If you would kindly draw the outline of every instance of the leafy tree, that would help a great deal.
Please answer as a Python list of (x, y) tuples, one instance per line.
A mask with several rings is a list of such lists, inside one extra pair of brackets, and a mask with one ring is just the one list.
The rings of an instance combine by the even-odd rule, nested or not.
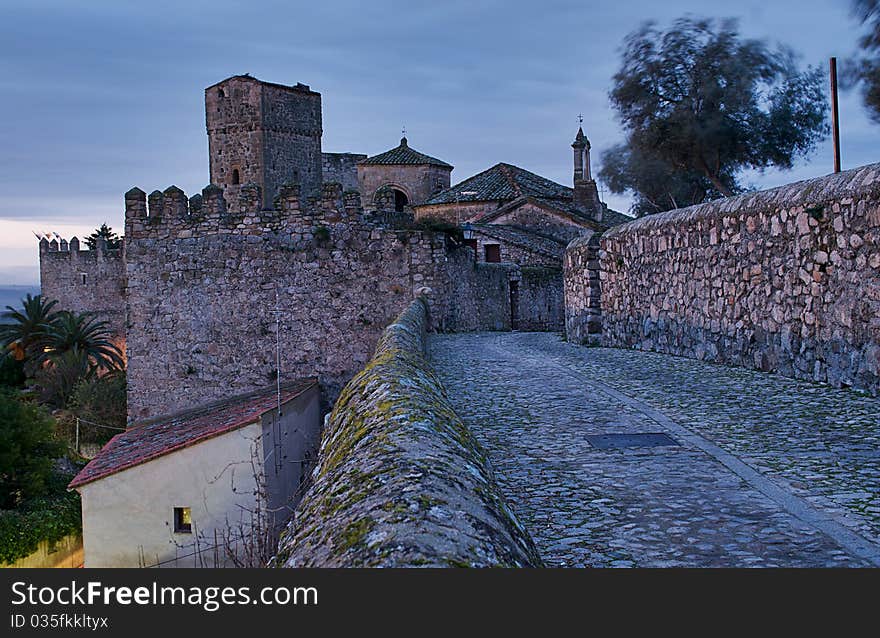
[(35, 384), (39, 392), (40, 401), (55, 408), (66, 408), (75, 389), (82, 380), (96, 376), (96, 370), (94, 366), (90, 366), (87, 355), (81, 350), (74, 348), (64, 352), (52, 353), (48, 356), (43, 366), (38, 369), (34, 377)]
[(0, 509), (14, 508), (24, 500), (40, 496), (47, 492), (53, 469), (53, 460), (64, 453), (64, 446), (54, 438), (52, 418), (37, 406), (25, 404), (7, 393), (0, 393)]
[[(626, 38), (621, 68), (615, 76), (610, 98), (627, 133), (628, 153), (613, 153), (603, 174), (613, 192), (634, 191), (653, 209), (673, 208), (672, 201), (694, 203), (702, 191), (704, 200), (718, 195), (729, 196), (742, 190), (736, 178), (743, 169), (790, 168), (796, 157), (808, 154), (828, 132), (821, 72), (817, 69), (799, 71), (789, 50), (771, 52), (762, 41), (740, 39), (735, 20), (716, 21), (683, 17), (664, 33), (650, 21)], [(671, 176), (675, 183), (661, 190), (646, 187)]]
[(861, 83), (864, 102), (874, 120), (880, 124), (880, 0), (852, 0), (853, 11), (856, 16), (867, 29), (866, 33), (859, 40), (863, 53), (856, 61), (845, 69), (846, 80), (853, 84)]
[(650, 154), (646, 149), (620, 144), (609, 149), (604, 155), (599, 177), (613, 192), (622, 193), (631, 190), (634, 195), (634, 202), (630, 211), (640, 216), (688, 206), (721, 196), (705, 175), (692, 171), (675, 171), (668, 163), (657, 157)]
[(116, 370), (124, 367), (124, 361), (120, 351), (113, 341), (108, 322), (99, 320), (89, 313), (79, 314), (61, 310), (52, 323), (46, 325), (44, 341), (45, 347), (53, 355), (61, 355), (70, 352), (81, 353), (91, 365), (103, 370)]
[[(116, 428), (125, 428), (127, 417), (126, 376), (124, 370), (100, 376), (92, 375), (81, 379), (74, 389), (68, 405), (74, 415), (89, 422)], [(81, 439), (91, 441), (104, 442), (119, 432), (110, 429), (93, 427), (89, 424), (84, 424), (81, 428)]]
[(45, 342), (47, 326), (51, 325), (57, 318), (58, 314), (54, 309), (57, 303), (53, 300), (47, 300), (40, 295), (32, 296), (28, 293), (23, 300), (21, 309), (17, 309), (10, 306), (0, 316), (3, 322), (0, 326), (0, 345), (9, 350), (17, 361), (21, 361), (30, 358), (39, 364)]
[(103, 224), (84, 240), (90, 250), (95, 250), (99, 239), (105, 239), (108, 248), (119, 248), (120, 244), (120, 239), (117, 233), (112, 230), (105, 222)]

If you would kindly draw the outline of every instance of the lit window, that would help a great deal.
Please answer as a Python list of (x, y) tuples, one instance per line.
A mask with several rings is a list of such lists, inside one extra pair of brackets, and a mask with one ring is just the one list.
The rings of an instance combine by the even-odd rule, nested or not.
[(192, 533), (191, 508), (187, 507), (174, 507), (174, 529), (175, 533)]

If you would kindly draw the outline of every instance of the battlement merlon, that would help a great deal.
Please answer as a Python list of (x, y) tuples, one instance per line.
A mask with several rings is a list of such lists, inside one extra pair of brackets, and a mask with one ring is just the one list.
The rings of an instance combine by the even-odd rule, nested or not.
[(39, 248), (40, 258), (66, 258), (71, 260), (94, 258), (100, 259), (121, 257), (124, 245), (124, 238), (119, 238), (119, 246), (114, 248), (108, 247), (107, 241), (102, 238), (97, 239), (95, 249), (81, 248), (80, 240), (75, 235), (69, 241), (63, 238), (49, 240), (44, 237), (39, 242)]
[(211, 184), (190, 198), (176, 185), (162, 191), (156, 190), (147, 195), (141, 188), (134, 187), (125, 194), (125, 235), (130, 238), (147, 237), (169, 237), (173, 234), (182, 237), (193, 237), (202, 234), (230, 233), (235, 234), (256, 234), (307, 225), (333, 224), (359, 220), (362, 212), (359, 193), (344, 190), (338, 182), (328, 182), (322, 186), (320, 199), (309, 198), (303, 203), (301, 185), (294, 183), (282, 184), (270, 207), (264, 207), (262, 189), (255, 182), (240, 185), (234, 208), (229, 206), (221, 187)]

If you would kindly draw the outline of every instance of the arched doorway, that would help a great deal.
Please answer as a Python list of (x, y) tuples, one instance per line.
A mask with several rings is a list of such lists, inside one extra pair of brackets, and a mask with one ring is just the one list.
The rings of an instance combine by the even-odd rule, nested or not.
[(403, 191), (397, 189), (393, 189), (394, 197), (394, 210), (397, 212), (403, 212), (408, 203), (408, 199), (406, 195)]

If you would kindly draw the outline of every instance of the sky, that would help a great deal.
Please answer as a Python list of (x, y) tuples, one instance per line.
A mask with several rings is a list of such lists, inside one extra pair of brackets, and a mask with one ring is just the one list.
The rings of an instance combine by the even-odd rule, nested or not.
[[(859, 30), (845, 0), (740, 0), (736, 3), (681, 0), (560, 1), (480, 0), (232, 1), (0, 0), (0, 285), (38, 283), (38, 252), (32, 230), (81, 237), (105, 221), (120, 232), (123, 225), (123, 193), (135, 185), (148, 192), (175, 184), (191, 195), (209, 182), (203, 88), (231, 75), (248, 73), (266, 81), (287, 84), (303, 83), (323, 94), (323, 151), (377, 154), (397, 145), (404, 125), (411, 147), (454, 164), (453, 184), (502, 160), (571, 185), (571, 147), (581, 113), (593, 150), (594, 173), (604, 151), (624, 139), (607, 97), (624, 37), (649, 18), (664, 26), (682, 15), (739, 18), (742, 34), (792, 46), (801, 56), (801, 64), (827, 67), (830, 55), (844, 60), (854, 53)], [(880, 125), (870, 123), (857, 91), (842, 94), (840, 107), (843, 168), (879, 161)], [(759, 189), (831, 172), (831, 140), (791, 171), (748, 175), (746, 182)], [(629, 199), (602, 192), (610, 207), (627, 211)]]

